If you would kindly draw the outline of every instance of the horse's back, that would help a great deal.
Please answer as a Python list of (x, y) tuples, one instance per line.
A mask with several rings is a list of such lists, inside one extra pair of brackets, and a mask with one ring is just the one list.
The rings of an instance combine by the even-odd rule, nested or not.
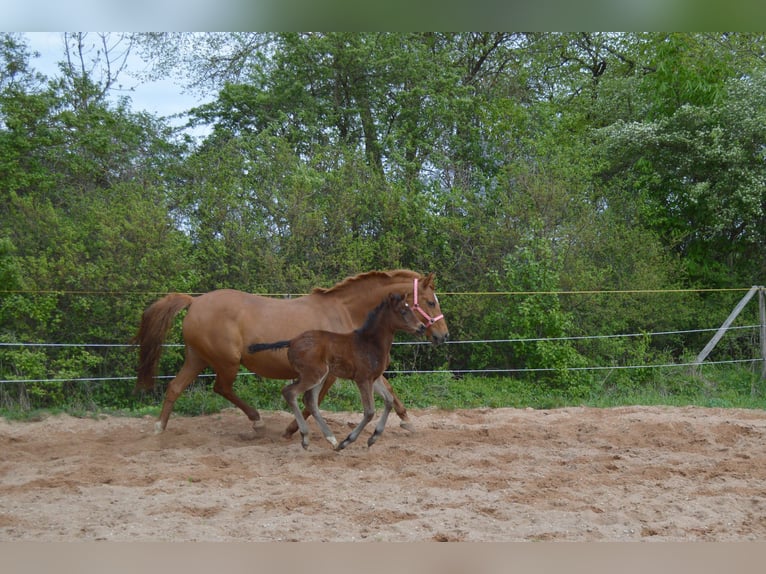
[(253, 294), (231, 289), (222, 289), (203, 294), (196, 298), (190, 307), (184, 322), (184, 333), (187, 338), (205, 337), (223, 339), (227, 341), (239, 340), (243, 337), (256, 337), (257, 341), (270, 342), (280, 339), (289, 339), (303, 330), (302, 324), (296, 327), (297, 331), (289, 329), (291, 325), (314, 313), (302, 298), (284, 299)]
[(288, 299), (264, 296), (231, 289), (219, 289), (196, 297), (187, 315), (187, 321), (193, 324), (198, 323), (207, 328), (221, 327), (229, 323), (235, 324), (242, 328), (252, 321), (278, 321), (286, 318), (291, 319), (296, 315), (308, 313), (310, 307), (304, 297)]
[(184, 333), (192, 336), (196, 333), (214, 333), (218, 336), (236, 326), (244, 309), (256, 314), (259, 306), (258, 300), (267, 298), (231, 289), (222, 289), (205, 293), (195, 298), (184, 320)]
[(241, 362), (252, 371), (270, 378), (292, 378), (295, 374), (286, 359), (286, 353), (278, 351), (254, 354), (247, 353), (247, 346), (256, 343), (272, 343), (276, 341), (290, 339), (309, 329), (332, 328), (340, 315), (329, 306), (321, 304), (316, 297), (306, 296), (289, 299), (263, 296), (230, 289), (222, 289), (203, 294), (196, 298), (187, 313), (183, 326), (185, 342), (213, 366), (233, 368)]

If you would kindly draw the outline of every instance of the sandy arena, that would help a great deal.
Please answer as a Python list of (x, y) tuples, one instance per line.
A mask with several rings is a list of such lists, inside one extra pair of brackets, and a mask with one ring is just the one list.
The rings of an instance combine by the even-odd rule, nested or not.
[[(385, 434), (370, 450), (366, 445), (372, 422), (356, 443), (336, 454), (311, 420), (311, 448), (302, 450), (298, 436), (287, 442), (279, 436), (291, 418), (286, 412), (263, 412), (266, 427), (253, 435), (245, 415), (233, 409), (209, 416), (172, 418), (165, 434), (153, 435), (154, 419), (52, 417), (36, 422), (0, 422), (0, 541), (611, 541), (737, 541), (766, 539), (766, 413), (760, 411), (692, 408), (630, 407), (609, 409), (569, 408), (552, 410), (492, 409), (445, 411), (433, 409), (412, 411), (417, 433), (401, 430), (396, 416), (390, 417)], [(327, 413), (328, 422), (340, 440), (362, 416), (357, 413)]]

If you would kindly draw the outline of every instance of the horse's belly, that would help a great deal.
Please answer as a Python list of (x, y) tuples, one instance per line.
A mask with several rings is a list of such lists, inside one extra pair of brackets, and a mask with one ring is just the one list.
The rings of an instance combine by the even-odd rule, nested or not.
[(255, 354), (247, 354), (243, 356), (242, 363), (247, 369), (260, 376), (273, 379), (292, 379), (297, 378), (297, 374), (289, 364), (285, 357), (281, 360), (277, 357), (265, 357), (267, 353), (285, 356), (286, 354), (284, 350), (276, 351), (265, 350)]

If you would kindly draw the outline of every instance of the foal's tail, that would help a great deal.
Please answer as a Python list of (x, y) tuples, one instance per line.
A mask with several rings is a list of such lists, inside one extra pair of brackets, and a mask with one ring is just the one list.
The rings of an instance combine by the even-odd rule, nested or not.
[(162, 344), (175, 316), (182, 310), (188, 308), (194, 299), (191, 295), (177, 293), (170, 293), (152, 304), (143, 312), (138, 332), (130, 342), (139, 345), (139, 364), (137, 372), (137, 381), (134, 391), (142, 390), (151, 390), (154, 386), (154, 381), (162, 348)]
[(249, 345), (248, 350), (249, 353), (255, 353), (259, 351), (266, 350), (276, 350), (286, 348), (290, 346), (291, 342), (290, 340), (285, 340), (272, 343), (263, 343), (253, 344)]

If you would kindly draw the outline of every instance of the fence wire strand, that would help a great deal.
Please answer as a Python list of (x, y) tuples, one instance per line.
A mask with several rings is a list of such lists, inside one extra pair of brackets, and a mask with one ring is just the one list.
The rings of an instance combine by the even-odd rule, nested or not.
[[(430, 374), (443, 373), (456, 375), (465, 374), (482, 374), (552, 372), (621, 370), (665, 368), (685, 368), (703, 365), (713, 365), (764, 362), (765, 358), (729, 360), (681, 363), (670, 363), (650, 365), (619, 365), (552, 368), (500, 368), (425, 370), (388, 370), (385, 374)], [(448, 345), (520, 343), (557, 341), (606, 339), (636, 337), (648, 337), (700, 333), (717, 331), (717, 328), (604, 335), (591, 335), (544, 338), (519, 338), (447, 341)], [(0, 347), (32, 347), (55, 348), (87, 347), (102, 348), (134, 348), (138, 345), (126, 343), (89, 343), (1, 342)], [(68, 378), (38, 379), (8, 379), (0, 380), (0, 384), (21, 383), (105, 382), (134, 380), (135, 376), (116, 377)], [(401, 346), (432, 345), (428, 341), (397, 341), (392, 344)], [(729, 330), (759, 329), (760, 325), (729, 326)], [(184, 347), (184, 344), (166, 343), (163, 347)], [(173, 379), (175, 375), (165, 375), (155, 377), (161, 380)], [(239, 376), (256, 376), (252, 372), (240, 371)], [(206, 373), (198, 376), (202, 378), (214, 377), (214, 374)]]
[[(717, 331), (717, 328), (670, 331), (645, 332), (605, 335), (590, 335), (557, 337), (531, 338), (484, 339), (447, 341), (443, 344), (450, 345), (473, 344), (487, 344), (529, 342), (581, 340), (661, 336), (679, 334), (691, 334)], [(56, 348), (79, 347), (91, 347), (126, 348), (137, 347), (137, 344), (125, 343), (57, 343), (35, 342), (0, 342), (0, 347), (49, 347)], [(395, 341), (392, 345), (406, 346), (431, 345), (429, 341)], [(759, 325), (730, 326), (727, 330), (734, 330), (757, 329)], [(165, 343), (163, 347), (183, 347), (186, 345), (179, 343)]]

